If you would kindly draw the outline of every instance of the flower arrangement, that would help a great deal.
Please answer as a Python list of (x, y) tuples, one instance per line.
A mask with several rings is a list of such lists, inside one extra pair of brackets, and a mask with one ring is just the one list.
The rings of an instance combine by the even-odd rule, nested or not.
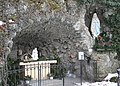
[(112, 37), (113, 37), (111, 31), (107, 31), (107, 32), (104, 31), (98, 35), (99, 36), (95, 38), (95, 43), (94, 48), (96, 51), (100, 51), (113, 50), (116, 48), (113, 42)]

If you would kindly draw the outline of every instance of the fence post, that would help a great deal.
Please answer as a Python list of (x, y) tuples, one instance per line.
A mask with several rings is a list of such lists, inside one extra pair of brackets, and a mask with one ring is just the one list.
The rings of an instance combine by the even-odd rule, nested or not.
[[(38, 62), (38, 86), (41, 86), (41, 66)], [(39, 68), (39, 66), (40, 66), (40, 67)]]
[(38, 64), (38, 86), (40, 86), (39, 79), (40, 81), (40, 76), (39, 71), (40, 67), (39, 69), (39, 62)]
[(63, 86), (64, 86), (65, 81), (64, 80), (64, 75), (63, 77)]
[(82, 77), (83, 79), (82, 72), (82, 68), (83, 70), (82, 65), (82, 60), (80, 60), (80, 80), (81, 84), (80, 82), (81, 86), (82, 86)]
[(117, 86), (120, 86), (120, 68), (118, 69), (117, 70), (118, 75)]
[(63, 82), (63, 86), (65, 86), (65, 81), (64, 76), (65, 78), (64, 73), (65, 70), (62, 64), (60, 64), (61, 69), (62, 71), (62, 75), (61, 75)]
[(96, 61), (96, 81), (98, 81), (98, 70), (97, 63), (97, 59)]
[(40, 86), (41, 86), (41, 64), (40, 66)]

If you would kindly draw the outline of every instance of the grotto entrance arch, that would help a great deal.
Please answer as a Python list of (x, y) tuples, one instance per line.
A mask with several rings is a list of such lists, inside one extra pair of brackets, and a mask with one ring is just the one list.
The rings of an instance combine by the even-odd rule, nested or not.
[[(74, 71), (76, 70), (75, 65), (78, 65), (77, 61), (77, 57), (79, 50), (80, 52), (81, 46), (76, 42), (79, 40), (81, 40), (81, 34), (76, 33), (72, 25), (65, 22), (59, 22), (61, 21), (57, 19), (53, 19), (49, 21), (41, 24), (42, 23), (36, 23), (32, 25), (25, 29), (24, 29), (19, 33), (16, 36), (13, 40), (14, 40), (14, 44), (17, 46), (20, 46), (22, 50), (26, 53), (27, 52), (31, 53), (32, 50), (37, 46), (39, 53), (40, 51), (39, 56), (44, 57), (46, 57), (43, 59), (53, 59), (57, 57), (58, 59), (58, 63), (61, 59), (63, 66), (64, 64), (67, 69), (68, 70), (72, 70), (73, 74), (74, 72), (79, 73), (79, 69), (78, 71)], [(86, 65), (86, 64), (87, 63), (83, 64)], [(69, 67), (72, 66), (72, 68)], [(86, 77), (88, 77), (87, 75)]]
[[(52, 19), (47, 22), (40, 24), (42, 23), (34, 23), (34, 24), (29, 26), (28, 28), (24, 29), (23, 29), (18, 33), (17, 34), (15, 38), (13, 39), (14, 43), (13, 48), (11, 53), (15, 51), (14, 50), (18, 48), (18, 50), (22, 50), (23, 54), (28, 53), (26, 52), (31, 53), (33, 52), (31, 51), (35, 48), (37, 48), (40, 53), (39, 52), (39, 56), (48, 57), (46, 58), (51, 57), (49, 58), (57, 57), (61, 56), (61, 53), (65, 52), (69, 54), (70, 53), (66, 51), (68, 48), (68, 42), (72, 41), (68, 38), (73, 38), (75, 34), (74, 31), (73, 26), (72, 28), (71, 24), (68, 24), (64, 22), (61, 22), (57, 19)], [(13, 57), (17, 56), (17, 52), (16, 55), (12, 56), (14, 55), (10, 54), (11, 56), (9, 57)], [(66, 58), (67, 59), (69, 55), (67, 55)], [(62, 58), (64, 57), (63, 55)]]
[[(71, 57), (68, 56), (72, 54), (70, 53), (77, 52), (76, 49), (76, 47), (75, 49), (72, 42), (74, 41), (70, 38), (73, 38), (75, 35), (74, 30), (71, 26), (70, 24), (66, 24), (64, 21), (64, 23), (60, 22), (57, 20), (51, 20), (47, 23), (45, 23), (41, 24), (37, 23), (28, 27), (28, 28), (21, 30), (21, 32), (17, 33), (16, 37), (13, 40), (14, 45), (13, 46), (12, 52), (10, 53), (10, 57), (16, 58), (13, 56), (17, 56), (19, 58), (17, 55), (18, 53), (16, 52), (19, 51), (15, 49), (23, 50), (21, 51), (24, 53), (31, 53), (31, 52), (36, 46), (39, 50), (40, 49), (42, 57), (43, 56), (48, 58), (45, 59), (51, 58), (49, 59), (54, 59), (54, 57), (60, 57), (64, 63), (68, 64), (72, 63), (72, 61)], [(74, 59), (77, 54), (78, 53), (74, 53)], [(61, 63), (59, 62), (60, 60), (58, 59), (58, 63)], [(73, 47), (71, 48), (70, 44), (71, 45), (73, 46)], [(79, 81), (79, 80), (80, 79), (76, 80)], [(69, 82), (66, 83), (69, 84)], [(73, 50), (72, 52), (71, 49)], [(13, 54), (17, 54), (16, 55), (15, 55)], [(16, 53), (14, 53), (15, 51)], [(74, 70), (73, 68), (72, 70)]]

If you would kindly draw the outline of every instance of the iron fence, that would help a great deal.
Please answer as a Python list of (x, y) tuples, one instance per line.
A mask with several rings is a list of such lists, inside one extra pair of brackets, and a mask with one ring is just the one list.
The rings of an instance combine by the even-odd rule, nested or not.
[[(62, 65), (51, 64), (51, 66), (49, 63), (41, 64), (38, 63), (38, 64), (27, 65), (23, 66), (18, 66), (8, 67), (7, 77), (9, 78), (7, 80), (8, 86), (64, 86), (64, 72), (65, 70)], [(4, 83), (2, 83), (1, 86), (4, 86)]]
[[(63, 66), (64, 65), (58, 64), (60, 65), (56, 64), (51, 64), (47, 63), (41, 64), (37, 63), (39, 64), (22, 65), (23, 66), (17, 65), (9, 67), (8, 68), (7, 76), (8, 78), (7, 80), (8, 86), (66, 86), (70, 85), (68, 86), (73, 86), (77, 83), (80, 83), (80, 78), (81, 78), (80, 76), (76, 76), (71, 74), (67, 75), (67, 71), (68, 72)], [(96, 61), (93, 61), (92, 63), (93, 67), (94, 78), (96, 81), (97, 77), (97, 65)], [(1, 86), (4, 86), (4, 83), (2, 83)], [(1, 76), (2, 78), (2, 75)]]

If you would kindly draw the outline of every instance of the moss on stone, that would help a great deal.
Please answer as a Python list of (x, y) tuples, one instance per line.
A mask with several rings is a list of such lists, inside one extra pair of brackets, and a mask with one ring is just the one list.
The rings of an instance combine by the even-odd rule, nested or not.
[(59, 4), (58, 4), (53, 0), (47, 0), (49, 5), (51, 9), (51, 10), (55, 10), (56, 11), (60, 10), (60, 8), (61, 8)]
[(29, 5), (36, 6), (34, 7), (40, 10), (42, 8), (41, 5), (42, 3), (43, 5), (43, 0), (27, 0), (27, 2)]
[(39, 0), (41, 1), (37, 0), (27, 0), (27, 3), (30, 5), (34, 5), (36, 8), (40, 10), (42, 8), (41, 5), (45, 2), (49, 5), (50, 9), (55, 11), (59, 11), (61, 7), (56, 1), (52, 0)]

